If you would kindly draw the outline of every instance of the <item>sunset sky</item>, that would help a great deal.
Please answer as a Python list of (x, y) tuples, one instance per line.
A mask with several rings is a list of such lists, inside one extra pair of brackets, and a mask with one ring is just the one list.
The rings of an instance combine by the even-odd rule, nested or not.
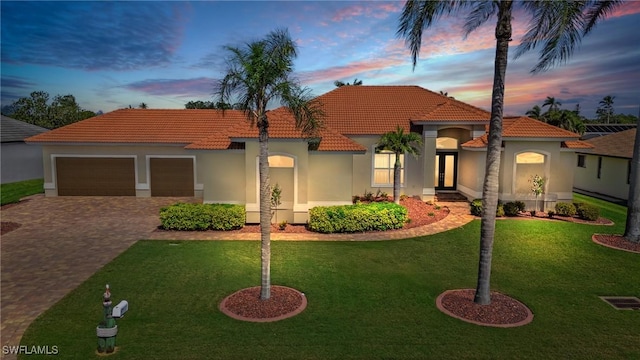
[[(52, 96), (72, 94), (84, 109), (106, 112), (144, 102), (151, 108), (182, 108), (189, 100), (212, 100), (213, 82), (224, 74), (223, 47), (258, 39), (275, 28), (287, 28), (299, 47), (299, 55), (295, 62), (296, 76), (318, 96), (333, 89), (335, 80), (350, 82), (357, 78), (367, 85), (418, 85), (437, 92), (444, 91), (458, 99), (489, 110), (495, 47), (493, 32), (494, 19), (464, 40), (461, 28), (463, 17), (444, 18), (424, 34), (422, 52), (417, 66), (413, 72), (410, 55), (403, 42), (395, 36), (403, 2), (301, 1), (154, 2), (18, 2), (1, 1), (1, 104), (7, 105), (33, 91), (44, 90)], [(606, 95), (614, 95), (616, 112), (637, 115), (640, 100), (640, 2), (630, 1), (622, 6), (587, 37), (567, 64), (538, 75), (529, 74), (538, 56), (535, 50), (516, 60), (510, 57), (506, 88), (506, 114), (522, 114), (534, 105), (541, 105), (547, 96), (553, 96), (563, 104), (562, 108), (573, 109), (578, 102), (584, 116), (593, 117), (599, 101)], [(512, 52), (526, 30), (527, 16), (515, 10)]]

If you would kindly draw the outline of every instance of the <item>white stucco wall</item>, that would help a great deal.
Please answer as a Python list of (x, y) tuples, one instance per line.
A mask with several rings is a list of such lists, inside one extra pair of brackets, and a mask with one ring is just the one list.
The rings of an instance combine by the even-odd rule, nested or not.
[(609, 196), (620, 199), (628, 199), (630, 185), (627, 183), (629, 159), (602, 156), (602, 161), (601, 176), (598, 180), (597, 173), (599, 155), (583, 154), (585, 157), (585, 167), (577, 167), (577, 159), (572, 165), (575, 169), (574, 188), (579, 189)]

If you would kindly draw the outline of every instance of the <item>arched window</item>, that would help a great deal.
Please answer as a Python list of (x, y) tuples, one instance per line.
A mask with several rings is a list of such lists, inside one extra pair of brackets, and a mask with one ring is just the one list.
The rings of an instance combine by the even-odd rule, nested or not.
[(545, 157), (543, 154), (532, 152), (522, 152), (524, 153), (517, 154), (516, 157), (516, 163), (519, 164), (543, 164), (545, 161)]
[(436, 149), (442, 149), (457, 150), (458, 148), (458, 139), (450, 137), (438, 137), (436, 140)]
[(294, 166), (294, 158), (292, 157), (281, 155), (273, 155), (268, 158), (269, 163), (269, 167), (280, 168), (293, 168)]

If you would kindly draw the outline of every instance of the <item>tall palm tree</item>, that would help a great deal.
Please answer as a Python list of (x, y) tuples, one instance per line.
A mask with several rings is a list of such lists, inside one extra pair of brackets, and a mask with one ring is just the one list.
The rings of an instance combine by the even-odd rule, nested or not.
[(548, 96), (545, 100), (542, 106), (543, 108), (547, 106), (548, 106), (547, 114), (559, 111), (560, 107), (562, 104), (561, 102), (557, 100), (553, 97)]
[(614, 110), (613, 105), (615, 96), (607, 95), (599, 102), (599, 105), (596, 111), (600, 121), (605, 120), (607, 124), (610, 122), (611, 118), (614, 114)]
[(537, 105), (536, 105), (526, 112), (526, 116), (530, 117), (534, 119), (538, 119), (538, 120), (542, 118), (542, 109)]
[(420, 153), (419, 147), (422, 143), (421, 137), (418, 134), (411, 132), (405, 134), (402, 127), (398, 126), (396, 130), (383, 134), (380, 139), (376, 148), (376, 152), (383, 151), (390, 151), (395, 154), (393, 192), (394, 202), (399, 205), (400, 201), (400, 191), (401, 179), (400, 175), (401, 169), (401, 163), (400, 156), (406, 153), (417, 157)]
[(269, 122), (266, 110), (272, 101), (278, 101), (289, 110), (295, 119), (296, 125), (302, 132), (311, 136), (320, 128), (323, 114), (320, 104), (311, 99), (308, 89), (301, 87), (292, 77), (294, 59), (297, 55), (297, 48), (286, 29), (279, 29), (271, 32), (263, 39), (247, 43), (243, 47), (227, 46), (223, 48), (228, 52), (226, 75), (216, 83), (216, 94), (220, 102), (231, 103), (238, 101), (235, 106), (245, 112), (248, 121), (256, 125), (259, 131), (259, 161), (261, 249), (261, 300), (270, 299), (271, 289), (270, 266), (271, 253), (270, 242), (271, 224), (269, 170), (268, 156)]
[[(423, 30), (429, 28), (443, 15), (469, 10), (464, 28), (466, 36), (497, 14), (497, 19), (495, 28), (496, 46), (491, 112), (488, 140), (485, 177), (483, 184), (483, 212), (481, 222), (479, 270), (474, 302), (480, 304), (490, 304), (490, 278), (493, 242), (495, 231), (495, 218), (498, 200), (499, 173), (505, 79), (507, 65), (509, 44), (512, 34), (512, 10), (514, 6), (514, 0), (457, 1), (453, 0), (433, 1), (408, 0), (405, 4), (401, 15), (397, 34), (404, 39), (411, 52), (414, 70), (420, 52)], [(537, 73), (564, 62), (568, 59), (583, 36), (587, 35), (599, 21), (622, 2), (618, 0), (602, 1), (586, 0), (582, 1), (523, 1), (518, 3), (531, 17), (527, 29), (516, 51), (516, 57), (521, 55), (542, 44), (538, 62), (531, 72)]]
[(640, 113), (639, 115), (637, 123), (635, 140), (631, 166), (629, 196), (627, 202), (628, 209), (624, 237), (629, 240), (640, 244), (640, 185), (638, 184), (640, 181)]

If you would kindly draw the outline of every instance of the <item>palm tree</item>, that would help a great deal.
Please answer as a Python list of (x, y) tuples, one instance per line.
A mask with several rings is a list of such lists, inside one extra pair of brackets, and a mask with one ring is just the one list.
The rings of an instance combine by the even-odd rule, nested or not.
[(419, 147), (422, 143), (420, 135), (412, 132), (405, 134), (402, 127), (398, 126), (396, 130), (383, 134), (380, 139), (376, 148), (376, 152), (383, 151), (392, 151), (395, 155), (394, 171), (393, 194), (394, 202), (399, 205), (400, 201), (400, 188), (401, 182), (400, 178), (401, 166), (400, 156), (406, 153), (413, 155), (417, 157), (420, 153)]
[(271, 252), (270, 245), (271, 215), (270, 202), (271, 194), (269, 180), (268, 146), (269, 132), (269, 119), (267, 115), (267, 109), (270, 103), (277, 100), (291, 112), (295, 119), (296, 126), (305, 134), (312, 135), (320, 128), (323, 113), (319, 103), (311, 100), (308, 89), (301, 87), (292, 77), (294, 59), (297, 55), (297, 48), (286, 29), (279, 29), (271, 32), (263, 39), (247, 43), (241, 47), (227, 46), (223, 47), (228, 53), (226, 75), (216, 83), (216, 94), (220, 102), (231, 103), (238, 100), (235, 106), (244, 111), (247, 118), (252, 124), (256, 124), (259, 131), (259, 161), (261, 249), (261, 286), (260, 299), (265, 300), (270, 298), (271, 290), (270, 267)]
[[(490, 124), (489, 128), (485, 176), (483, 184), (483, 212), (481, 222), (479, 270), (474, 302), (480, 304), (490, 304), (490, 278), (493, 242), (495, 231), (495, 219), (498, 200), (499, 175), (505, 79), (507, 65), (509, 44), (512, 34), (512, 18), (513, 0), (479, 1), (426, 1), (408, 0), (405, 4), (401, 15), (397, 34), (404, 39), (411, 52), (414, 70), (420, 51), (423, 30), (430, 27), (440, 16), (470, 9), (464, 28), (466, 35), (477, 29), (495, 15), (497, 15), (495, 31), (496, 43)], [(604, 1), (523, 1), (519, 3), (525, 12), (531, 15), (527, 30), (516, 50), (516, 58), (541, 44), (542, 46), (538, 62), (531, 72), (538, 73), (567, 60), (582, 37), (588, 34), (598, 22), (622, 2), (618, 0)]]
[(536, 105), (535, 106), (526, 112), (526, 116), (530, 117), (534, 119), (538, 119), (538, 120), (542, 118), (542, 111), (540, 107), (541, 106)]
[(354, 83), (346, 83), (342, 81), (338, 80), (334, 81), (334, 85), (337, 87), (348, 86), (358, 86), (363, 84), (362, 80), (358, 80), (356, 77), (353, 82)]
[(138, 105), (139, 110), (140, 109), (147, 109), (148, 107), (148, 105), (146, 103), (142, 102)]
[(605, 120), (607, 124), (609, 123), (611, 118), (614, 114), (614, 110), (613, 105), (615, 96), (607, 95), (600, 102), (596, 112), (600, 121)]
[(640, 243), (640, 187), (637, 182), (640, 182), (640, 117), (639, 115), (637, 123), (635, 140), (631, 166), (630, 183), (629, 194), (627, 202), (628, 209), (624, 237), (625, 238), (633, 242)]
[(547, 114), (554, 112), (559, 111), (560, 107), (562, 104), (561, 102), (557, 100), (553, 97), (548, 96), (545, 100), (542, 106), (543, 108), (547, 106), (548, 106)]

